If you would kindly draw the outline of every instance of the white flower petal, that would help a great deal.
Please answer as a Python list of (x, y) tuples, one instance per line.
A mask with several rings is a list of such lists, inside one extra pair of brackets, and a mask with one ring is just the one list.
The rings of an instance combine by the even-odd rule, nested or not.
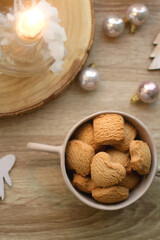
[(50, 68), (50, 69), (53, 73), (57, 75), (61, 70), (62, 72), (63, 61), (56, 61)]
[(64, 45), (58, 42), (54, 41), (52, 43), (51, 41), (48, 45), (49, 51), (50, 49), (51, 54), (56, 61), (59, 61), (63, 59), (64, 57), (65, 50)]

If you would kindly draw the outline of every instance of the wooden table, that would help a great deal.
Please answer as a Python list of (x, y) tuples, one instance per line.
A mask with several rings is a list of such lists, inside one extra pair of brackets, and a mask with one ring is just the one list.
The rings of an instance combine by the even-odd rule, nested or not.
[(125, 209), (113, 212), (106, 212), (100, 211), (87, 207), (75, 198), (69, 191), (65, 185), (62, 177), (59, 162), (59, 157), (51, 154), (33, 152), (26, 150), (26, 145), (28, 141), (32, 141), (50, 144), (61, 144), (72, 125), (87, 115), (97, 111), (111, 109), (124, 111), (134, 115), (142, 120), (150, 129), (157, 145), (158, 155), (160, 158), (160, 100), (152, 105), (130, 105), (130, 99), (141, 82), (145, 80), (153, 80), (160, 83), (160, 71), (154, 72), (146, 71), (150, 63), (149, 55), (153, 49), (152, 42), (160, 30), (160, 0), (144, 1), (149, 7), (151, 14), (149, 22), (139, 29), (139, 30), (134, 36), (128, 35), (127, 29), (123, 36), (117, 39), (112, 40), (105, 38), (102, 28), (102, 22), (107, 12), (114, 12), (120, 14), (124, 14), (128, 6), (133, 3), (139, 1), (129, 0), (94, 0), (96, 13), (95, 40), (92, 50), (88, 59), (88, 63), (95, 62), (101, 74), (101, 84), (97, 91), (89, 93), (81, 90), (76, 80), (72, 85), (63, 95), (56, 100), (51, 102), (38, 111), (33, 113), (12, 119), (6, 119), (0, 120), (0, 124), (1, 140), (0, 139), (1, 152), (0, 157), (8, 153), (15, 153), (17, 159), (15, 167), (11, 173), (13, 184), (11, 190), (5, 185), (5, 192), (6, 196), (5, 200), (0, 202), (0, 240), (85, 240), (128, 239), (132, 240), (139, 239), (143, 240), (160, 239), (160, 180), (156, 177), (149, 190), (142, 198), (131, 206)]

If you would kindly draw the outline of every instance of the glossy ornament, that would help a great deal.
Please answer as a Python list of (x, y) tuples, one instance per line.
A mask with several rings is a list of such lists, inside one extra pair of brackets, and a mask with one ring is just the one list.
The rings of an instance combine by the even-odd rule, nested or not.
[(146, 81), (141, 84), (140, 85), (136, 94), (132, 97), (131, 102), (131, 103), (135, 103), (141, 101), (148, 104), (152, 103), (156, 101), (160, 94), (160, 90), (159, 85), (154, 82), (150, 81)]
[(100, 81), (100, 75), (98, 71), (93, 67), (93, 65), (90, 66), (92, 67), (88, 67), (81, 71), (81, 73), (79, 75), (79, 83), (82, 89), (86, 90), (87, 91), (91, 91), (95, 90), (98, 86)]
[(105, 19), (103, 23), (103, 27), (105, 32), (108, 37), (114, 37), (112, 38), (120, 36), (124, 31), (125, 27), (125, 23), (123, 19), (123, 18), (120, 17), (116, 15), (108, 15)]
[(130, 23), (135, 25), (138, 26), (142, 25), (143, 24), (148, 20), (149, 16), (149, 11), (147, 7), (143, 4), (139, 3), (135, 4), (134, 4), (129, 7), (127, 11), (127, 18)]

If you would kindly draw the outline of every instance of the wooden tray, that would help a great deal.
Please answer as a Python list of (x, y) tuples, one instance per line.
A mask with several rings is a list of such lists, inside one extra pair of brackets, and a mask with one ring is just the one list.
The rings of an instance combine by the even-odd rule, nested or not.
[[(50, 3), (57, 7), (62, 23), (65, 28), (67, 34), (67, 38), (66, 47), (68, 51), (68, 55), (64, 62), (64, 70), (58, 76), (54, 76), (54, 74), (49, 71), (46, 73), (35, 77), (27, 78), (16, 78), (4, 75), (0, 75), (0, 117), (12, 116), (32, 110), (39, 108), (51, 99), (53, 99), (60, 95), (72, 81), (81, 69), (87, 57), (92, 44), (94, 32), (94, 10), (92, 0), (49, 0)], [(0, 7), (9, 6), (14, 2), (10, 0), (1, 0)]]

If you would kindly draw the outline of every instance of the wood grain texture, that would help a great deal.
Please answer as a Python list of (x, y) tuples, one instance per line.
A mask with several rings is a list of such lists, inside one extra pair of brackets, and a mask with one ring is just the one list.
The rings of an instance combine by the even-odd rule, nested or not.
[[(60, 17), (62, 26), (65, 28), (67, 36), (67, 40), (65, 44), (67, 51), (67, 56), (64, 61), (63, 70), (59, 75), (55, 76), (51, 71), (43, 72), (41, 74), (30, 77), (20, 78), (3, 75), (0, 76), (0, 117), (12, 116), (41, 107), (43, 105), (51, 99), (53, 99), (60, 95), (69, 85), (75, 77), (82, 67), (87, 57), (93, 41), (94, 29), (94, 12), (93, 5), (91, 0), (48, 0), (51, 5), (56, 6), (59, 12), (59, 17)], [(1, 11), (7, 7), (13, 5), (13, 1), (9, 0), (1, 0), (0, 5), (0, 9)], [(23, 76), (21, 73), (19, 75)]]
[(151, 105), (140, 104), (136, 105), (130, 105), (130, 98), (135, 92), (139, 84), (145, 80), (153, 80), (160, 84), (160, 72), (157, 71), (153, 72), (147, 70), (150, 63), (150, 55), (153, 49), (153, 42), (159, 32), (160, 8), (160, 0), (144, 1), (150, 9), (151, 15), (150, 20), (143, 26), (138, 31), (134, 36), (129, 35), (127, 29), (122, 37), (114, 40), (107, 39), (103, 33), (102, 24), (105, 15), (110, 12), (124, 14), (129, 5), (136, 2), (133, 0), (94, 0), (96, 13), (96, 23), (94, 44), (86, 65), (94, 61), (101, 75), (101, 83), (97, 91), (88, 93), (83, 91), (79, 88), (77, 80), (57, 99), (51, 102), (36, 112), (12, 119), (0, 119), (0, 132), (1, 134), (0, 145), (1, 150), (0, 157), (8, 153), (15, 153), (17, 157), (17, 161), (15, 166), (10, 175), (13, 181), (13, 187), (10, 189), (5, 185), (6, 197), (4, 201), (0, 203), (0, 240), (85, 240), (104, 240), (108, 239), (115, 240), (160, 240), (160, 179), (156, 177), (152, 185), (146, 194), (138, 201), (125, 209), (113, 212), (106, 212), (100, 211), (87, 207), (75, 198), (69, 191), (65, 185), (62, 177), (59, 162), (59, 157), (55, 155), (29, 151), (26, 148), (26, 143), (30, 141), (56, 145), (62, 144), (67, 133), (74, 124), (81, 119), (89, 114), (102, 110), (118, 110), (127, 112), (134, 115), (143, 121), (151, 131), (156, 143), (158, 152), (158, 157), (160, 160), (160, 98), (155, 104)]

